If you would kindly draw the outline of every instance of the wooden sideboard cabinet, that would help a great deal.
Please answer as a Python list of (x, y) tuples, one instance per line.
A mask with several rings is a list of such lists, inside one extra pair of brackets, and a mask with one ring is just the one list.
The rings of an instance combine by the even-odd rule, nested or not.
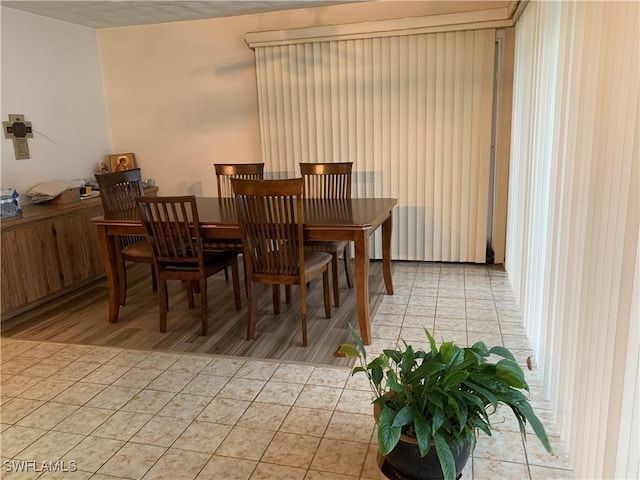
[(103, 214), (99, 197), (61, 205), (24, 205), (22, 217), (4, 219), (1, 223), (1, 310), (3, 319), (13, 316), (56, 296), (83, 285), (98, 278), (105, 273), (100, 253), (96, 229), (91, 222), (91, 218)]
[[(95, 226), (91, 222), (92, 217), (103, 215), (100, 197), (57, 204), (40, 204), (24, 205), (22, 217), (3, 219), (0, 224), (1, 240), (0, 260), (1, 264), (1, 318), (6, 319), (42, 304), (47, 301), (101, 278), (105, 272)], [(145, 190), (146, 195), (156, 195), (157, 186)]]

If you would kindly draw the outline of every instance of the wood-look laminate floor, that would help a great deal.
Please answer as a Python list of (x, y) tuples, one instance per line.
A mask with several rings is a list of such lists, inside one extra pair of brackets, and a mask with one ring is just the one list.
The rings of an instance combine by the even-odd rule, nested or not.
[[(349, 322), (357, 326), (356, 289), (348, 289), (341, 264), (341, 305), (337, 308), (332, 305), (332, 318), (326, 319), (324, 315), (321, 279), (312, 280), (308, 293), (307, 309), (308, 323), (308, 347), (301, 347), (300, 309), (298, 288), (293, 289), (291, 304), (282, 303), (280, 315), (273, 315), (271, 289), (263, 285), (259, 290), (256, 338), (250, 341), (246, 340), (247, 301), (242, 283), (242, 310), (235, 312), (231, 282), (225, 282), (223, 272), (210, 277), (208, 286), (209, 300), (209, 331), (207, 336), (201, 336), (199, 295), (194, 309), (188, 309), (185, 290), (180, 282), (169, 282), (168, 332), (159, 333), (157, 294), (151, 290), (150, 266), (137, 264), (128, 267), (128, 291), (126, 305), (121, 307), (119, 321), (116, 325), (108, 323), (108, 293), (105, 279), (53, 301), (38, 308), (2, 322), (0, 335), (17, 339), (181, 352), (193, 352), (343, 366), (353, 364), (352, 360), (333, 356), (340, 344), (351, 340), (347, 326)], [(384, 292), (381, 263), (372, 261), (370, 271), (371, 318), (373, 319)]]

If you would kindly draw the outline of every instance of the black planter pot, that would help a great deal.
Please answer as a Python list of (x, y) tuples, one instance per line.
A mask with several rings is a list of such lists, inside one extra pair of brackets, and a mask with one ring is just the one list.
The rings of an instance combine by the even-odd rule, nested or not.
[[(420, 457), (419, 447), (415, 438), (402, 434), (398, 443), (394, 448), (384, 459), (381, 466), (381, 470), (389, 479), (396, 480), (445, 480), (435, 446), (432, 443), (427, 455)], [(456, 470), (456, 480), (460, 479), (472, 450), (472, 443), (465, 443), (461, 449), (452, 449)], [(381, 409), (380, 403), (374, 403), (374, 419), (378, 425)], [(385, 396), (391, 396), (393, 393), (386, 393)]]
[[(435, 446), (432, 445), (427, 455), (421, 458), (417, 443), (413, 438), (403, 435), (394, 449), (385, 458), (386, 467), (389, 471), (382, 473), (386, 473), (388, 477), (400, 480), (443, 480), (444, 478), (441, 467), (436, 451)], [(453, 451), (456, 468), (456, 478), (459, 479), (471, 453), (471, 445), (466, 445), (459, 451)]]

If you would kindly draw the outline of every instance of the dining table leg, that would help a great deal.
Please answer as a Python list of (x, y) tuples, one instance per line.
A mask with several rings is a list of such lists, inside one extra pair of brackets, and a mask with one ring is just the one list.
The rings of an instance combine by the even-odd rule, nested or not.
[(109, 296), (109, 323), (116, 323), (118, 319), (120, 306), (120, 281), (117, 260), (119, 252), (118, 253), (117, 241), (118, 237), (107, 235), (106, 226), (97, 225), (101, 253), (106, 273)]
[(371, 344), (371, 322), (370, 317), (369, 294), (369, 231), (363, 231), (357, 233), (355, 240), (354, 238), (355, 254), (356, 286), (357, 308), (357, 312), (360, 334), (361, 339), (365, 345)]
[(382, 225), (382, 251), (383, 273), (386, 291), (389, 296), (394, 294), (392, 279), (391, 264), (391, 245), (392, 223), (392, 214), (390, 212), (388, 217)]

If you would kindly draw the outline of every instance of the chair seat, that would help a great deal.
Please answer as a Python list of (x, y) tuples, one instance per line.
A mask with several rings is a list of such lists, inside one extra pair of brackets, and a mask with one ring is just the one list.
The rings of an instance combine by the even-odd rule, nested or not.
[(151, 244), (145, 239), (128, 245), (122, 248), (122, 253), (124, 258), (128, 260), (134, 260), (139, 262), (148, 259), (148, 263), (152, 263), (153, 256)]
[(346, 241), (321, 241), (311, 241), (305, 242), (305, 250), (309, 252), (333, 252), (337, 253), (342, 251), (348, 246)]
[[(203, 258), (204, 268), (207, 270), (224, 268), (224, 266), (231, 266), (237, 254), (237, 252), (231, 250), (221, 251), (205, 251), (203, 253)], [(183, 263), (177, 262), (173, 263), (163, 262), (163, 270), (175, 273), (183, 273), (187, 274), (192, 273), (197, 276), (199, 273), (199, 265), (194, 262), (189, 262)]]
[(349, 246), (347, 241), (331, 241), (319, 240), (317, 241), (309, 241), (305, 243), (305, 252), (326, 252), (332, 256), (332, 275), (334, 299), (334, 303), (337, 308), (340, 304), (340, 298), (338, 272), (338, 258), (340, 254), (344, 252), (345, 271), (348, 287), (351, 288), (352, 284), (350, 266), (350, 253)]
[(304, 261), (305, 272), (307, 276), (311, 273), (314, 273), (322, 270), (327, 263), (331, 261), (332, 257), (329, 253), (319, 252), (305, 252)]

